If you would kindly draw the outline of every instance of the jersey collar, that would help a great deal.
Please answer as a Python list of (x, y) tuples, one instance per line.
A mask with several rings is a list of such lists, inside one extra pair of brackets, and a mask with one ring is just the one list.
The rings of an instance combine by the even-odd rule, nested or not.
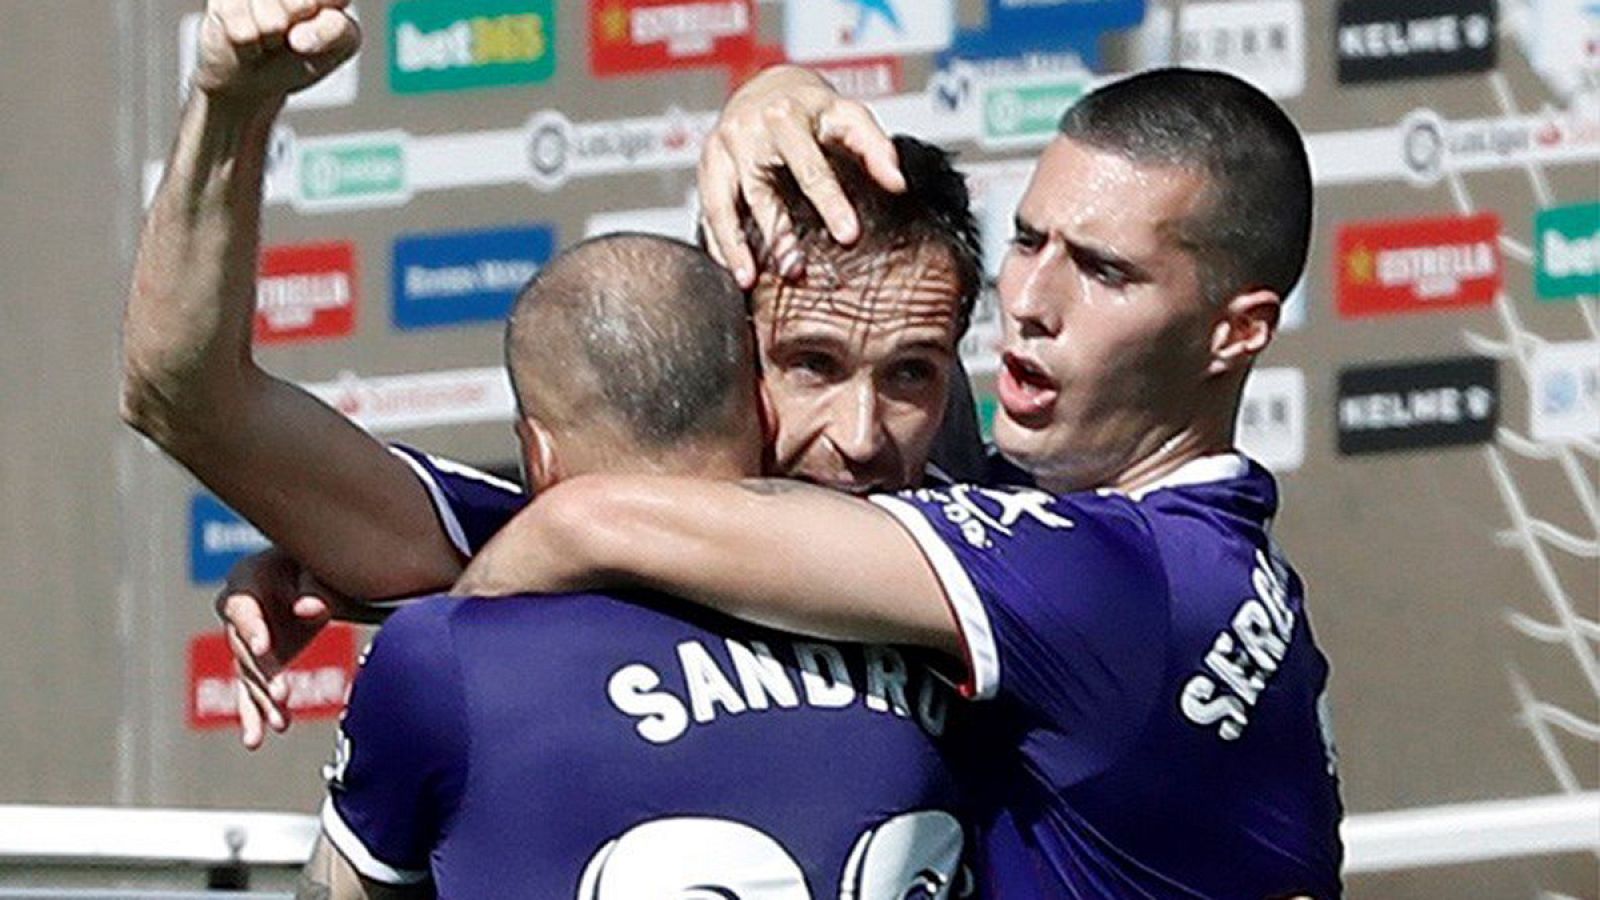
[(1107, 495), (1125, 494), (1135, 501), (1139, 501), (1151, 493), (1159, 490), (1176, 487), (1215, 483), (1241, 478), (1249, 472), (1249, 462), (1239, 453), (1227, 452), (1202, 457), (1189, 461), (1161, 478), (1128, 492), (1111, 489), (1102, 489), (1099, 493)]

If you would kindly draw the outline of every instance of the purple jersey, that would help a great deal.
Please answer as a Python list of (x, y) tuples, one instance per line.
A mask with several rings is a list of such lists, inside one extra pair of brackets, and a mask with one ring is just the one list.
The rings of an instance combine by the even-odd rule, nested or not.
[[(486, 544), (498, 530), (529, 502), (529, 496), (517, 485), (469, 466), (400, 445), (391, 445), (390, 450), (408, 464), (427, 490), (441, 525), (454, 546), (465, 557), (471, 557)], [(926, 467), (924, 484), (949, 484), (951, 479), (944, 470), (931, 463)]]
[(1271, 898), (1305, 893), (1322, 899), (1340, 894), (1340, 800), (1323, 699), (1329, 666), (1310, 635), (1300, 581), (1273, 544), (1267, 530), (1277, 506), (1276, 485), (1265, 469), (1230, 453), (1198, 460), (1131, 496), (1108, 491), (1053, 495), (1028, 487), (947, 486), (872, 498), (907, 530), (931, 561), (960, 625), (968, 663), (968, 692), (985, 720), (961, 769), (993, 800), (980, 850), (980, 878), (992, 898)]
[(953, 896), (964, 840), (952, 779), (933, 738), (944, 731), (954, 694), (907, 650), (809, 640), (740, 623), (672, 600), (577, 595), (487, 600), (431, 597), (403, 608), (379, 631), (354, 686), (323, 812), (324, 831), (360, 873), (379, 881), (404, 884), (432, 877), (441, 897), (588, 900), (650, 896), (898, 899)]

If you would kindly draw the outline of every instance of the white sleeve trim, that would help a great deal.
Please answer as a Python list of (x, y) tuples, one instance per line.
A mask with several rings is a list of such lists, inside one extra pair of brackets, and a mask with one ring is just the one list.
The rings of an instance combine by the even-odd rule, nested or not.
[(391, 445), (388, 449), (407, 464), (426, 489), (440, 521), (443, 525), (449, 539), (458, 552), (464, 557), (469, 558), (473, 555), (472, 549), (459, 520), (436, 480), (426, 468), (409, 454)]
[(325, 799), (320, 816), (323, 831), (331, 842), (363, 877), (388, 884), (417, 884), (428, 880), (432, 874), (427, 870), (406, 870), (393, 867), (377, 859), (354, 832), (343, 820), (331, 798)]
[(987, 612), (970, 577), (953, 552), (916, 506), (891, 496), (875, 495), (867, 498), (891, 515), (909, 534), (932, 566), (956, 619), (966, 654), (969, 679), (963, 690), (972, 700), (986, 700), (994, 697), (999, 689), (1000, 668), (998, 651)]

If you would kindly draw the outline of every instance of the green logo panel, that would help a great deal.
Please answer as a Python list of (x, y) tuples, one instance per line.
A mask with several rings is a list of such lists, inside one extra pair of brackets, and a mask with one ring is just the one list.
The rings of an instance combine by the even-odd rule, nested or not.
[(380, 200), (403, 195), (406, 189), (406, 164), (403, 146), (397, 141), (379, 139), (370, 141), (320, 147), (309, 146), (304, 149), (299, 162), (300, 196), (307, 203), (336, 204), (358, 203), (363, 200)]
[(556, 69), (555, 0), (401, 0), (390, 8), (388, 34), (390, 87), (397, 94), (415, 94), (541, 83), (551, 78)]
[(1073, 81), (1014, 87), (998, 87), (985, 93), (983, 113), (985, 135), (990, 139), (1010, 140), (1034, 138), (1053, 134), (1064, 111), (1085, 94), (1086, 82)]
[(1587, 203), (1540, 210), (1535, 216), (1535, 293), (1540, 300), (1559, 300), (1572, 299), (1582, 295), (1600, 295), (1600, 203)]

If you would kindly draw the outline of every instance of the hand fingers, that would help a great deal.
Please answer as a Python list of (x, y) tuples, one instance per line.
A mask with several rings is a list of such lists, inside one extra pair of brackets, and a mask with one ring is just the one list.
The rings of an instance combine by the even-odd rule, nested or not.
[(795, 251), (792, 222), (786, 209), (771, 186), (769, 170), (751, 167), (741, 171), (740, 182), (750, 217), (760, 231), (760, 246), (753, 248), (758, 272), (762, 266), (772, 266), (780, 276), (792, 275), (802, 261)]
[(249, 10), (257, 31), (264, 44), (272, 45), (280, 42), (289, 26), (290, 20), (289, 13), (282, 0), (249, 0)]
[(860, 103), (841, 101), (822, 113), (819, 119), (818, 135), (821, 140), (828, 143), (835, 143), (848, 149), (861, 159), (872, 177), (885, 189), (897, 193), (906, 191), (906, 182), (899, 166), (898, 155), (892, 139), (885, 133), (868, 108)]
[(296, 52), (304, 56), (320, 57), (312, 62), (330, 69), (355, 52), (360, 42), (360, 28), (349, 14), (341, 10), (324, 7), (309, 19), (295, 23), (287, 34), (289, 46)]
[(312, 16), (319, 10), (324, 8), (339, 9), (346, 9), (350, 4), (351, 0), (281, 0), (292, 21), (298, 21)]
[(289, 726), (280, 701), (273, 697), (268, 690), (266, 682), (258, 681), (252, 677), (240, 666), (239, 684), (245, 692), (249, 702), (253, 704), (260, 718), (275, 731), (282, 732)]
[(314, 624), (331, 618), (331, 610), (327, 602), (323, 597), (313, 594), (302, 594), (295, 602), (292, 610), (297, 619), (301, 620), (302, 624)]
[(859, 236), (859, 222), (834, 173), (823, 154), (810, 120), (798, 114), (792, 105), (780, 104), (769, 109), (766, 118), (767, 126), (783, 164), (789, 168), (802, 192), (817, 210), (835, 239), (844, 244), (853, 243)]
[(235, 641), (230, 645), (234, 652), (236, 662), (244, 671), (247, 678), (261, 686), (265, 690), (270, 680), (279, 676), (286, 667), (285, 663), (281, 661), (274, 655), (257, 655), (250, 652), (236, 632), (230, 629), (229, 633)]
[(719, 260), (732, 271), (740, 286), (747, 289), (755, 283), (755, 262), (747, 245), (737, 210), (740, 180), (736, 164), (719, 134), (713, 134), (703, 147), (698, 176), (698, 191), (708, 246)]
[(264, 742), (264, 732), (260, 713), (246, 690), (242, 680), (235, 684), (236, 705), (240, 721), (240, 740), (247, 750), (257, 750)]
[(271, 680), (279, 675), (276, 671), (270, 675), (263, 669), (261, 662), (245, 651), (236, 634), (230, 630), (229, 635), (230, 648), (233, 652), (237, 676), (240, 684), (257, 710), (259, 716), (264, 716), (269, 725), (280, 731), (286, 726), (285, 703), (287, 696), (274, 696), (271, 690)]
[(225, 624), (238, 634), (254, 656), (265, 656), (272, 651), (271, 630), (266, 620), (264, 611), (258, 598), (250, 593), (236, 591), (224, 595), (218, 611)]
[(220, 27), (240, 60), (251, 61), (260, 58), (259, 34), (246, 0), (216, 0), (208, 9), (207, 13)]
[(294, 615), (305, 623), (311, 624), (331, 616), (330, 590), (323, 586), (309, 570), (303, 567), (298, 567), (296, 581), (296, 590), (297, 596), (291, 608)]
[(241, 677), (240, 681), (251, 703), (255, 705), (259, 715), (264, 719), (267, 726), (280, 733), (288, 729), (288, 721), (280, 701), (276, 700), (262, 685), (248, 678)]

